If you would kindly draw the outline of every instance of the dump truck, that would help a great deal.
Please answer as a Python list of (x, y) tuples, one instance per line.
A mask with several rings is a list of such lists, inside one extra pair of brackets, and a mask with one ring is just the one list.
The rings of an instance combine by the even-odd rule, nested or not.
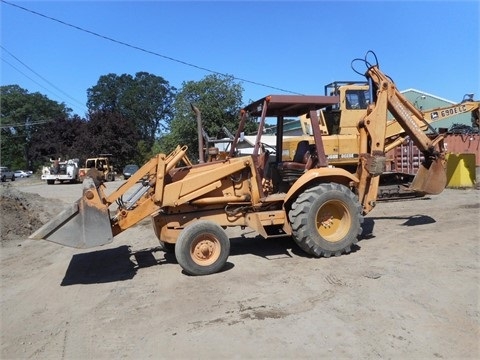
[[(229, 227), (251, 228), (264, 238), (292, 237), (302, 250), (314, 257), (339, 256), (350, 251), (361, 235), (364, 216), (375, 208), (379, 177), (385, 169), (385, 136), (388, 110), (392, 113), (406, 132), (423, 152), (425, 159), (410, 187), (416, 191), (434, 195), (441, 193), (446, 185), (446, 165), (442, 134), (432, 140), (419, 129), (411, 114), (421, 118), (421, 113), (402, 96), (391, 79), (381, 72), (378, 63), (371, 65), (365, 56), (364, 62), (367, 66), (365, 75), (371, 84), (371, 100), (366, 115), (358, 119), (359, 139), (359, 155), (357, 169), (353, 172), (329, 165), (319, 127), (312, 126), (315, 144), (299, 143), (293, 161), (282, 160), (282, 127), (284, 118), (308, 113), (312, 124), (318, 123), (318, 111), (339, 102), (338, 96), (290, 95), (268, 95), (242, 108), (239, 117), (239, 125), (227, 158), (216, 161), (187, 165), (183, 160), (187, 154), (187, 146), (179, 146), (169, 154), (158, 154), (141, 167), (131, 178), (107, 196), (102, 181), (88, 177), (83, 181), (83, 194), (81, 198), (31, 235), (30, 239), (43, 239), (74, 248), (89, 248), (110, 243), (115, 236), (131, 228), (149, 216), (156, 236), (166, 251), (173, 251), (179, 264), (187, 275), (206, 275), (220, 271), (226, 263), (230, 252), (230, 241), (225, 229)], [(256, 117), (259, 122), (253, 155), (236, 156), (235, 149), (248, 117)], [(276, 118), (278, 133), (275, 152), (271, 152), (262, 145), (263, 132), (267, 118)]]

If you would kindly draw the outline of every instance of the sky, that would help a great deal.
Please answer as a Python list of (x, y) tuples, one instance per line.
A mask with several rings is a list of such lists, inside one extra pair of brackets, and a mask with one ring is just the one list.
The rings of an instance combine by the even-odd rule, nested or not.
[[(335, 81), (366, 80), (351, 69), (352, 59), (363, 58), (368, 50), (374, 51), (382, 71), (394, 80), (399, 90), (413, 88), (458, 103), (466, 93), (475, 93), (475, 99), (480, 99), (479, 51), (480, 47), (479, 1), (232, 1), (26, 1), (0, 0), (1, 26), (1, 85), (18, 85), (31, 93), (39, 92), (56, 101), (65, 103), (76, 114), (84, 117), (87, 111), (87, 89), (95, 85), (101, 76), (112, 73), (117, 75), (147, 72), (163, 78), (178, 89), (187, 81), (198, 81), (215, 72), (234, 76), (244, 89), (243, 100), (245, 105), (270, 94), (296, 93), (323, 96), (325, 84)], [(364, 74), (366, 68), (357, 62), (357, 70)]]

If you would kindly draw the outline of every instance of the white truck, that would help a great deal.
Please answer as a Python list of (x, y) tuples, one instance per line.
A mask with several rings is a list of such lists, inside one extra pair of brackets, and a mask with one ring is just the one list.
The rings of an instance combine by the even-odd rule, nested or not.
[(46, 180), (47, 184), (52, 185), (58, 180), (61, 183), (67, 182), (72, 183), (76, 183), (80, 181), (79, 176), (79, 159), (69, 159), (71, 160), (61, 161), (57, 160), (52, 162), (52, 165), (43, 167), (41, 177), (42, 180)]

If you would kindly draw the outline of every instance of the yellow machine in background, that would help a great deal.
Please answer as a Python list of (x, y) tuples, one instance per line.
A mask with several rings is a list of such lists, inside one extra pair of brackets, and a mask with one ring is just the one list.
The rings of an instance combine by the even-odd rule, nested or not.
[[(357, 127), (358, 120), (365, 116), (370, 102), (369, 87), (367, 83), (355, 82), (334, 82), (325, 87), (327, 94), (338, 96), (340, 102), (318, 112), (319, 121), (318, 126), (323, 136), (326, 156), (332, 165), (341, 166), (351, 165), (356, 166), (358, 156), (359, 134)], [(480, 101), (468, 100), (460, 103), (421, 112), (423, 116), (419, 119), (414, 117), (415, 122), (421, 130), (426, 131), (435, 122), (464, 113), (472, 113), (472, 126), (479, 127), (479, 117)], [(284, 140), (284, 156), (285, 160), (293, 159), (298, 142), (306, 140), (313, 143), (313, 133), (307, 113), (299, 117), (303, 135), (296, 137), (289, 137)], [(385, 143), (387, 152), (399, 145), (405, 140), (406, 134), (401, 125), (394, 119), (387, 122)]]
[[(358, 161), (360, 140), (358, 126), (358, 120), (366, 116), (371, 99), (368, 83), (364, 82), (335, 82), (325, 86), (325, 93), (338, 97), (338, 103), (318, 111), (318, 127), (323, 137), (325, 155), (331, 165), (344, 168), (350, 171), (355, 171)], [(422, 112), (416, 109), (416, 114), (408, 113), (418, 130), (426, 131), (430, 128), (434, 134), (431, 124), (463, 113), (471, 113), (472, 119), (472, 126), (478, 128), (480, 124), (479, 120), (480, 102), (472, 99), (467, 99), (459, 103)], [(407, 196), (417, 196), (421, 195), (408, 189), (408, 185), (415, 175), (394, 171), (395, 158), (393, 152), (387, 159), (387, 169), (394, 169), (381, 175), (381, 194), (388, 199)], [(307, 141), (312, 145), (314, 142), (312, 125), (307, 113), (299, 117), (303, 135), (285, 138), (283, 144), (283, 160), (290, 160), (294, 158), (296, 149), (299, 142)], [(393, 119), (387, 121), (385, 136), (385, 154), (407, 140), (408, 134), (397, 120)]]
[(100, 180), (105, 181), (115, 181), (115, 171), (112, 162), (112, 154), (100, 154), (99, 157), (89, 158), (85, 161), (85, 167), (79, 169), (79, 177), (82, 182), (87, 176), (89, 172), (95, 171), (96, 175)]

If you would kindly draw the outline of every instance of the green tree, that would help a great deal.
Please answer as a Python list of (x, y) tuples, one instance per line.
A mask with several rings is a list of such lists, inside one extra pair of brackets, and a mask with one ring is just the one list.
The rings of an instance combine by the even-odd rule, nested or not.
[[(96, 85), (87, 90), (87, 106), (90, 112), (106, 111), (119, 114), (133, 123), (139, 134), (141, 139), (144, 140), (147, 147), (151, 147), (157, 137), (161, 135), (164, 130), (168, 128), (173, 115), (172, 106), (175, 96), (176, 89), (169, 85), (168, 81), (159, 76), (152, 75), (146, 72), (138, 72), (134, 77), (128, 74), (123, 74), (119, 76), (115, 74), (110, 74), (101, 76)], [(127, 143), (131, 139), (124, 139)]]
[[(39, 133), (48, 129), (54, 129), (52, 125), (55, 119), (64, 118), (68, 118), (71, 109), (67, 108), (65, 104), (56, 102), (39, 93), (30, 93), (17, 85), (0, 86), (0, 94), (1, 104), (0, 109), (1, 137), (1, 157), (0, 162), (13, 168), (21, 168), (34, 170), (40, 159), (33, 157), (30, 150), (32, 146), (34, 137)], [(48, 123), (50, 126), (42, 126)]]
[[(187, 145), (189, 149), (188, 153), (192, 160), (198, 159), (198, 145), (197, 124), (195, 115), (191, 108), (191, 104), (195, 106), (200, 110), (202, 119), (202, 125), (205, 132), (211, 137), (225, 137), (223, 126), (234, 135), (239, 123), (239, 114), (242, 104), (242, 95), (243, 89), (241, 84), (235, 82), (233, 77), (213, 74), (205, 77), (198, 82), (190, 81), (182, 83), (182, 87), (178, 93), (174, 104), (175, 114), (174, 118), (171, 123), (170, 133), (162, 138), (160, 145), (163, 152), (167, 153), (171, 151), (178, 145)], [(253, 124), (249, 124), (250, 129)]]

